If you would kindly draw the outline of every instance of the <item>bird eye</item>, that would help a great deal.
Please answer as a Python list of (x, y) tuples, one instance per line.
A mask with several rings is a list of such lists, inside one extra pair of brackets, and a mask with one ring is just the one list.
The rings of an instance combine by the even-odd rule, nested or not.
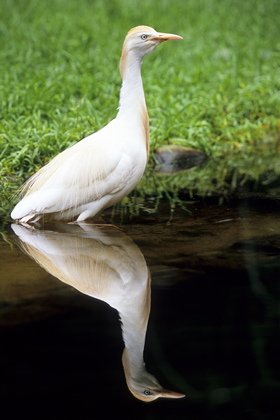
[(142, 40), (146, 40), (148, 37), (148, 35), (144, 34), (140, 36), (142, 37), (141, 38)]
[(144, 395), (148, 396), (153, 394), (150, 392), (152, 391), (147, 390), (144, 390)]

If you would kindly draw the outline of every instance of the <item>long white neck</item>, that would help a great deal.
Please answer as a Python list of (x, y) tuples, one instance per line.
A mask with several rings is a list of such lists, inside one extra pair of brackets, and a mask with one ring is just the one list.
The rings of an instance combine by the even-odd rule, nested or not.
[(128, 52), (127, 54), (125, 50), (124, 51), (121, 58), (120, 65), (120, 71), (123, 80), (120, 95), (119, 110), (119, 114), (122, 114), (124, 112), (129, 112), (138, 107), (146, 107), (143, 87), (141, 75), (141, 58), (136, 54), (132, 52)]
[(142, 131), (143, 136), (148, 152), (149, 146), (149, 122), (141, 74), (141, 70), (142, 58), (132, 51), (127, 52), (124, 48), (120, 63), (120, 70), (122, 78), (123, 79), (120, 94), (118, 118), (124, 117), (134, 124), (139, 126)]

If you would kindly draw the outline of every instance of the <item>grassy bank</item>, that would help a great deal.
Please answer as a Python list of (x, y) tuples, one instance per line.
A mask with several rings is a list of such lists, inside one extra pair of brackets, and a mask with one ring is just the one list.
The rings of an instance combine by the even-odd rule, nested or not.
[(183, 174), (157, 179), (150, 169), (139, 186), (141, 193), (155, 194), (166, 189), (177, 192), (181, 188), (203, 195), (226, 194), (247, 180), (263, 180), (268, 183), (280, 174), (279, 154), (280, 108), (279, 90), (280, 38), (278, 0), (180, 0), (168, 1), (144, 0), (140, 2), (131, 0), (0, 0), (0, 61), (2, 102), (0, 126), (1, 186), (1, 218), (9, 212), (14, 202), (13, 194), (25, 179), (59, 152), (91, 133), (99, 129), (115, 116), (121, 80), (118, 71), (118, 63), (124, 36), (131, 27), (141, 24), (152, 26), (161, 31), (178, 33), (184, 37), (184, 42), (163, 44), (151, 55), (145, 58), (142, 71), (151, 124), (151, 151), (163, 144), (175, 144), (202, 149), (209, 157), (207, 163)]

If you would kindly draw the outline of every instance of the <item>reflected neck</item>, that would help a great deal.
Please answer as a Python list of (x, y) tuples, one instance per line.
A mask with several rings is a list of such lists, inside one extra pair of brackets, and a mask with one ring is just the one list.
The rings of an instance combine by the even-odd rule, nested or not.
[(147, 315), (143, 318), (144, 317), (139, 316), (139, 312), (137, 310), (133, 313), (127, 314), (120, 314), (122, 325), (122, 333), (126, 351), (127, 361), (130, 367), (129, 370), (132, 371), (137, 372), (142, 369), (144, 365), (143, 356), (148, 319)]
[(148, 275), (147, 282), (145, 281), (142, 288), (137, 290), (137, 294), (131, 303), (124, 308), (119, 313), (122, 324), (122, 333), (125, 346), (125, 360), (127, 369), (129, 370), (132, 377), (137, 375), (145, 366), (143, 358), (146, 334), (150, 310), (150, 284), (149, 273)]

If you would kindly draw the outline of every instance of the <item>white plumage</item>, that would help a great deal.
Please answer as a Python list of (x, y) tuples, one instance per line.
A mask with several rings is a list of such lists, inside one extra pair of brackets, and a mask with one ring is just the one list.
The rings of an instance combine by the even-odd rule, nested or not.
[(116, 118), (101, 130), (85, 138), (73, 146), (58, 155), (29, 179), (23, 188), (24, 197), (15, 207), (11, 214), (12, 218), (20, 223), (33, 223), (44, 217), (44, 220), (76, 221), (81, 222), (96, 215), (106, 208), (119, 201), (133, 190), (140, 180), (145, 170), (149, 148), (149, 123), (140, 70), (143, 57), (155, 49), (159, 43), (168, 40), (183, 39), (177, 35), (160, 33), (147, 26), (139, 26), (129, 31), (124, 42), (120, 64), (120, 70), (123, 81), (121, 90), (119, 111)]

